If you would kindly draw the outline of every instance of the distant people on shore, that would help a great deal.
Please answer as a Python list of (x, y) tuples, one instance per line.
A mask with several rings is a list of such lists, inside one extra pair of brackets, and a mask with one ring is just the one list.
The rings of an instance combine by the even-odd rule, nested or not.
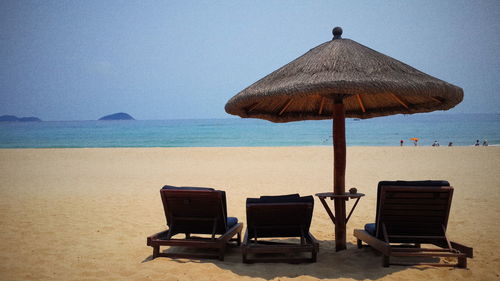
[[(487, 139), (485, 139), (482, 141), (479, 139), (477, 139), (474, 144), (474, 146), (489, 146), (489, 143)], [(420, 139), (415, 137), (416, 138), (411, 138), (408, 140), (412, 141), (413, 145), (415, 146), (419, 146), (419, 144), (418, 144)], [(437, 147), (441, 146), (439, 141), (438, 140), (434, 140), (431, 145), (433, 147)], [(402, 139), (401, 138), (399, 142), (401, 147), (402, 147), (405, 145), (405, 141)], [(447, 144), (448, 147), (450, 147), (454, 146), (454, 143), (451, 141), (450, 140)], [(446, 143), (442, 145), (446, 145)]]

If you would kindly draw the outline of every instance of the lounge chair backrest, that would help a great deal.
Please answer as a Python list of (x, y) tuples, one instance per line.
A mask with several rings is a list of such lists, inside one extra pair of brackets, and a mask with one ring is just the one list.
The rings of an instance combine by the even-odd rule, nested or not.
[(445, 181), (401, 181), (387, 182), (379, 182), (378, 191), (376, 226), (376, 237), (384, 241), (384, 230), (390, 236), (390, 242), (396, 243), (415, 242), (415, 237), (420, 237), (420, 242), (432, 242), (434, 238), (436, 243), (443, 243), (438, 239), (434, 237), (443, 236), (446, 230), (453, 192), (453, 188)]
[(173, 233), (214, 234), (222, 234), (226, 232), (227, 228), (226, 200), (224, 191), (215, 190), (210, 188), (176, 187), (170, 186), (166, 186), (160, 190), (168, 227)]
[(261, 238), (270, 237), (299, 237), (303, 236), (309, 232), (312, 216), (314, 204), (314, 200), (312, 196), (299, 197), (298, 195), (288, 195), (286, 196), (264, 196), (260, 198), (248, 198), (246, 205), (248, 234), (249, 239), (257, 237)]

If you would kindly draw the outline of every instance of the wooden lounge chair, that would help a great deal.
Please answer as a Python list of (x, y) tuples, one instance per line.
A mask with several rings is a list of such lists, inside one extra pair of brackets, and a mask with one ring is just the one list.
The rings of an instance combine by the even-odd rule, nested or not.
[[(312, 196), (301, 197), (297, 194), (292, 195), (278, 196), (265, 196), (258, 198), (248, 198), (246, 202), (247, 222), (247, 229), (245, 233), (242, 248), (243, 263), (264, 262), (286, 262), (290, 263), (315, 262), (319, 249), (319, 245), (317, 241), (309, 231), (314, 205), (314, 200)], [(287, 238), (287, 241), (272, 241), (262, 238), (283, 238)], [(288, 241), (292, 238), (300, 238), (300, 242)], [(310, 253), (310, 257), (304, 256)]]
[[(239, 246), (241, 242), (242, 223), (238, 223), (237, 218), (231, 217), (227, 217), (227, 213), (225, 192), (208, 188), (184, 187), (164, 186), (160, 191), (167, 222), (168, 229), (148, 237), (147, 240), (147, 245), (153, 247), (153, 259), (159, 256), (172, 257), (176, 257), (217, 258), (223, 261), (226, 247), (230, 241), (234, 241)], [(215, 253), (160, 253), (160, 246), (175, 246), (193, 248), (202, 248), (215, 250)], [(185, 234), (185, 239), (173, 238), (178, 234)], [(192, 236), (192, 234), (198, 235), (198, 237)], [(199, 235), (206, 236), (201, 238)], [(237, 238), (233, 237), (237, 234)]]
[[(383, 266), (387, 268), (390, 264), (404, 265), (421, 264), (439, 266), (457, 266), (463, 268), (467, 268), (467, 257), (473, 258), (473, 249), (449, 240), (446, 235), (446, 230), (453, 192), (453, 187), (446, 181), (383, 181), (378, 183), (377, 199), (376, 222), (365, 226), (364, 230), (354, 230), (354, 235), (357, 239), (358, 248), (362, 248), (362, 241), (383, 254)], [(458, 263), (391, 263), (390, 257), (399, 257), (456, 258)], [(428, 248), (422, 248), (420, 244), (431, 244), (435, 246)]]

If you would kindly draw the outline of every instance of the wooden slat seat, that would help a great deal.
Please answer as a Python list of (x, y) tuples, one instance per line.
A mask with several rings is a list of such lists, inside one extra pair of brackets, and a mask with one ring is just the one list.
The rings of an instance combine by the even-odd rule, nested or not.
[[(431, 265), (467, 267), (467, 257), (472, 258), (473, 254), (472, 248), (450, 241), (446, 235), (446, 231), (453, 193), (453, 189), (447, 181), (383, 181), (378, 184), (377, 197), (376, 222), (372, 224), (367, 224), (364, 230), (354, 229), (354, 235), (357, 239), (360, 249), (363, 241), (383, 254), (383, 266), (397, 263), (390, 263), (390, 257), (452, 257), (457, 258), (457, 264), (425, 263)], [(422, 248), (421, 244), (431, 244), (438, 247), (428, 248)], [(413, 244), (409, 246), (404, 244)]]
[(319, 245), (317, 241), (309, 231), (311, 222), (314, 204), (314, 200), (312, 196), (301, 197), (297, 194), (292, 195), (278, 196), (263, 196), (260, 198), (248, 198), (246, 203), (247, 219), (247, 228), (244, 238), (242, 248), (243, 262), (247, 263), (260, 262), (286, 262), (290, 263), (315, 262), (319, 249)]
[[(217, 258), (223, 261), (225, 251), (230, 242), (235, 242), (239, 246), (241, 242), (242, 223), (238, 223), (237, 218), (231, 217), (227, 217), (226, 196), (224, 191), (216, 190), (209, 188), (164, 186), (160, 191), (167, 223), (168, 229), (148, 237), (147, 240), (147, 245), (153, 247), (153, 259), (159, 256), (172, 257), (178, 257)], [(164, 253), (160, 252), (160, 246), (174, 246), (190, 248), (212, 250), (211, 253), (200, 252), (192, 253)], [(183, 234), (184, 238), (175, 238), (179, 234)]]

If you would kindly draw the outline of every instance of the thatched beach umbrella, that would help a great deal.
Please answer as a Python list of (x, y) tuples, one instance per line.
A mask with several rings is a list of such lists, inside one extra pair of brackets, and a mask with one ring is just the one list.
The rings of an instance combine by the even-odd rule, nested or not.
[[(346, 164), (345, 121), (346, 117), (363, 119), (396, 114), (409, 114), (450, 109), (463, 100), (463, 89), (428, 75), (401, 62), (351, 40), (341, 38), (342, 30), (339, 26), (333, 30), (333, 39), (314, 48), (303, 55), (254, 83), (230, 99), (225, 106), (226, 112), (245, 118), (260, 118), (275, 122), (284, 122), (308, 120), (333, 119), (334, 173), (334, 194), (341, 195), (345, 193), (345, 168)], [(336, 250), (346, 249), (345, 198), (335, 198), (335, 228)]]

